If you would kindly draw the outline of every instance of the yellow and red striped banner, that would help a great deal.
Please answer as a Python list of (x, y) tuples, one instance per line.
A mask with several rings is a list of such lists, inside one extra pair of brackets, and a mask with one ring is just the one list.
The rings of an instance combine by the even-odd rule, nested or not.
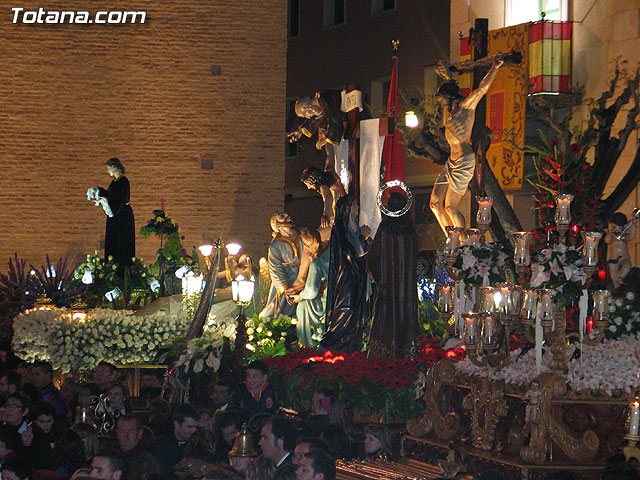
[(529, 90), (527, 82), (527, 60), (529, 33), (529, 24), (522, 24), (489, 32), (489, 55), (516, 50), (523, 54), (522, 64), (501, 68), (486, 97), (486, 124), (492, 131), (491, 144), (486, 156), (488, 162), (497, 179), (504, 190), (522, 189), (524, 153), (513, 147), (512, 143), (521, 148), (524, 146), (527, 96)]
[(571, 50), (572, 22), (565, 22), (540, 21), (529, 25), (529, 72), (530, 82), (533, 86), (532, 93), (548, 92), (555, 93), (565, 93), (570, 91), (571, 73)]

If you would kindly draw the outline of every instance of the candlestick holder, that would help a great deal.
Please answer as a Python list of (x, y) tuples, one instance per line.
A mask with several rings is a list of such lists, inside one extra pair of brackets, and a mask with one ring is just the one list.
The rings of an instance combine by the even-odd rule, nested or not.
[(520, 285), (528, 285), (532, 274), (530, 265), (517, 265), (515, 266), (517, 277), (518, 275), (518, 281)]
[(478, 224), (478, 229), (480, 232), (480, 241), (483, 246), (486, 242), (486, 234), (489, 229), (489, 225), (487, 224)]
[(640, 449), (636, 445), (640, 440), (640, 436), (627, 433), (624, 437), (628, 441), (628, 445), (623, 448), (623, 453), (627, 462), (632, 458), (639, 462), (640, 462)]
[(557, 230), (559, 235), (559, 239), (558, 239), (560, 244), (566, 244), (566, 234), (569, 230), (570, 226), (569, 224), (557, 224), (556, 227)]

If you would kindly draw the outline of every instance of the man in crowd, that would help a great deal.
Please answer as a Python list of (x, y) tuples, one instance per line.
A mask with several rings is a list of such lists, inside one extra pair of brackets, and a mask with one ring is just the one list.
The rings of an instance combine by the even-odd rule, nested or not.
[(93, 375), (93, 383), (88, 384), (92, 396), (102, 394), (106, 394), (109, 386), (117, 380), (118, 374), (117, 367), (109, 362), (100, 361), (94, 370)]
[(108, 403), (109, 411), (116, 419), (119, 417), (128, 413), (125, 405), (126, 397), (125, 387), (122, 384), (116, 383), (110, 386), (107, 391), (108, 391), (109, 400)]
[(304, 455), (298, 468), (296, 471), (296, 480), (334, 480), (336, 476), (335, 460), (327, 453), (321, 450), (314, 450)]
[(194, 434), (198, 427), (199, 415), (196, 409), (188, 404), (180, 404), (175, 409), (173, 415), (173, 430), (171, 434), (160, 437), (153, 451), (153, 453), (161, 468), (162, 473), (165, 478), (176, 478), (173, 468), (183, 457), (184, 446), (189, 438)]
[(263, 456), (269, 459), (278, 467), (288, 464), (292, 462), (292, 452), (295, 446), (295, 442), (297, 437), (297, 431), (290, 421), (281, 417), (276, 417), (268, 420), (262, 427), (259, 445), (263, 451)]
[(327, 452), (328, 448), (326, 444), (322, 439), (314, 437), (299, 437), (296, 442), (296, 445), (293, 451), (292, 463), (299, 466), (304, 456), (311, 451), (322, 450)]
[(27, 381), (39, 389), (42, 394), (43, 400), (53, 406), (58, 416), (62, 417), (66, 417), (68, 408), (64, 397), (57, 387), (54, 386), (52, 379), (53, 369), (50, 363), (42, 361), (37, 361), (29, 368)]
[(11, 394), (21, 390), (22, 386), (22, 377), (17, 371), (13, 370), (8, 370), (0, 374), (0, 400), (3, 402), (9, 394)]
[(223, 378), (218, 380), (214, 386), (210, 396), (213, 408), (217, 410), (225, 410), (230, 402), (234, 387), (234, 383), (232, 381)]
[(121, 453), (128, 466), (128, 480), (142, 480), (144, 475), (150, 473), (155, 473), (160, 474), (160, 467), (154, 456), (144, 448), (142, 438), (143, 434), (143, 430), (139, 420), (135, 415), (126, 414), (119, 417), (116, 424), (117, 428), (117, 438)]
[(214, 459), (218, 462), (226, 463), (228, 460), (228, 455), (233, 446), (237, 434), (239, 433), (242, 426), (242, 418), (238, 412), (226, 410), (217, 414), (216, 422), (220, 433), (218, 441), (216, 443)]
[(119, 480), (127, 478), (126, 475), (126, 463), (124, 459), (117, 454), (105, 451), (100, 453), (93, 458), (90, 478), (104, 480)]

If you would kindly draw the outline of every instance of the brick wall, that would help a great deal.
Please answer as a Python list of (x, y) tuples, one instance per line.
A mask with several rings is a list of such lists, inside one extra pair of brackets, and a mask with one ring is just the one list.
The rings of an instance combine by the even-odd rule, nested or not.
[[(78, 260), (99, 247), (104, 234), (105, 217), (101, 209), (86, 200), (85, 191), (91, 185), (109, 186), (103, 162), (114, 155), (122, 159), (132, 186), (131, 201), (138, 231), (164, 199), (166, 212), (181, 225), (187, 247), (201, 244), (206, 237), (240, 241), (251, 254), (265, 254), (269, 239), (268, 219), (272, 212), (283, 208), (284, 152), (283, 148), (286, 50), (286, 1), (221, 0), (188, 2), (135, 0), (100, 5), (103, 10), (146, 10), (146, 23), (133, 25), (41, 25), (11, 24), (13, 14), (6, 3), (0, 12), (0, 171), (0, 271), (6, 271), (6, 261), (14, 252), (39, 266), (47, 253), (55, 259), (65, 254)], [(46, 3), (49, 10), (96, 10), (95, 3), (72, 0)], [(159, 241), (137, 237), (137, 254), (151, 261)], [(213, 170), (201, 169), (202, 159), (213, 161)], [(220, 75), (212, 75), (213, 65), (220, 65)]]

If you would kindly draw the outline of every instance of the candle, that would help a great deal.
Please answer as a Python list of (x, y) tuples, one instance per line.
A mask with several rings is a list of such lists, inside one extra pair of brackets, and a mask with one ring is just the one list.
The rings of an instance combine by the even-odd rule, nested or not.
[(509, 283), (498, 283), (496, 286), (497, 291), (494, 297), (495, 301), (496, 310), (499, 312), (507, 315), (511, 313), (510, 284)]
[(637, 400), (629, 405), (629, 435), (638, 435), (639, 428), (640, 424), (640, 405)]
[(523, 301), (523, 291), (521, 286), (517, 285), (511, 285), (509, 294), (510, 300), (510, 310), (509, 315), (517, 315), (520, 311)]
[(598, 320), (602, 320), (608, 318), (608, 315), (610, 292), (609, 290), (597, 290), (592, 292), (593, 298), (593, 316)]
[(491, 312), (495, 311), (495, 289), (490, 286), (480, 286), (478, 289), (478, 293), (480, 301), (477, 304), (479, 308), (480, 312)]
[(464, 315), (465, 325), (465, 342), (469, 345), (475, 345), (476, 325), (476, 320), (477, 314), (470, 312)]
[(571, 222), (571, 215), (570, 206), (573, 199), (573, 194), (559, 194), (554, 197), (556, 203), (555, 220), (556, 224), (563, 225), (569, 225)]
[(488, 345), (492, 345), (494, 342), (494, 330), (495, 326), (493, 317), (489, 314), (484, 314), (483, 331), (483, 340), (484, 344)]
[(530, 241), (533, 237), (533, 234), (530, 232), (514, 232), (513, 236), (515, 240), (514, 257), (514, 261), (516, 266), (526, 266), (530, 265), (531, 258), (530, 257)]
[(460, 235), (464, 232), (464, 228), (458, 227), (447, 226), (446, 229), (447, 237), (445, 247), (445, 255), (456, 255), (458, 248), (460, 244)]
[(583, 235), (584, 242), (583, 249), (583, 254), (585, 265), (592, 267), (596, 266), (598, 262), (598, 245), (603, 233), (595, 232), (584, 232)]
[(454, 291), (454, 282), (449, 282), (447, 283), (438, 283), (438, 290), (439, 294), (438, 299), (438, 306), (440, 313), (450, 313), (453, 311), (454, 307), (453, 295)]
[(524, 297), (522, 305), (521, 314), (524, 320), (531, 320), (535, 319), (537, 307), (537, 303), (538, 295), (536, 291), (528, 289), (524, 291)]
[(478, 209), (477, 213), (476, 220), (479, 225), (489, 225), (491, 222), (491, 212), (493, 201), (491, 197), (481, 197), (477, 196), (476, 198), (478, 205)]
[(467, 230), (467, 239), (466, 244), (469, 245), (476, 247), (480, 247), (481, 243), (481, 233), (479, 229), (474, 228), (470, 228), (468, 229)]
[(538, 315), (541, 320), (548, 321), (552, 321), (553, 317), (553, 298), (555, 294), (555, 290), (551, 289), (539, 289), (538, 311)]

